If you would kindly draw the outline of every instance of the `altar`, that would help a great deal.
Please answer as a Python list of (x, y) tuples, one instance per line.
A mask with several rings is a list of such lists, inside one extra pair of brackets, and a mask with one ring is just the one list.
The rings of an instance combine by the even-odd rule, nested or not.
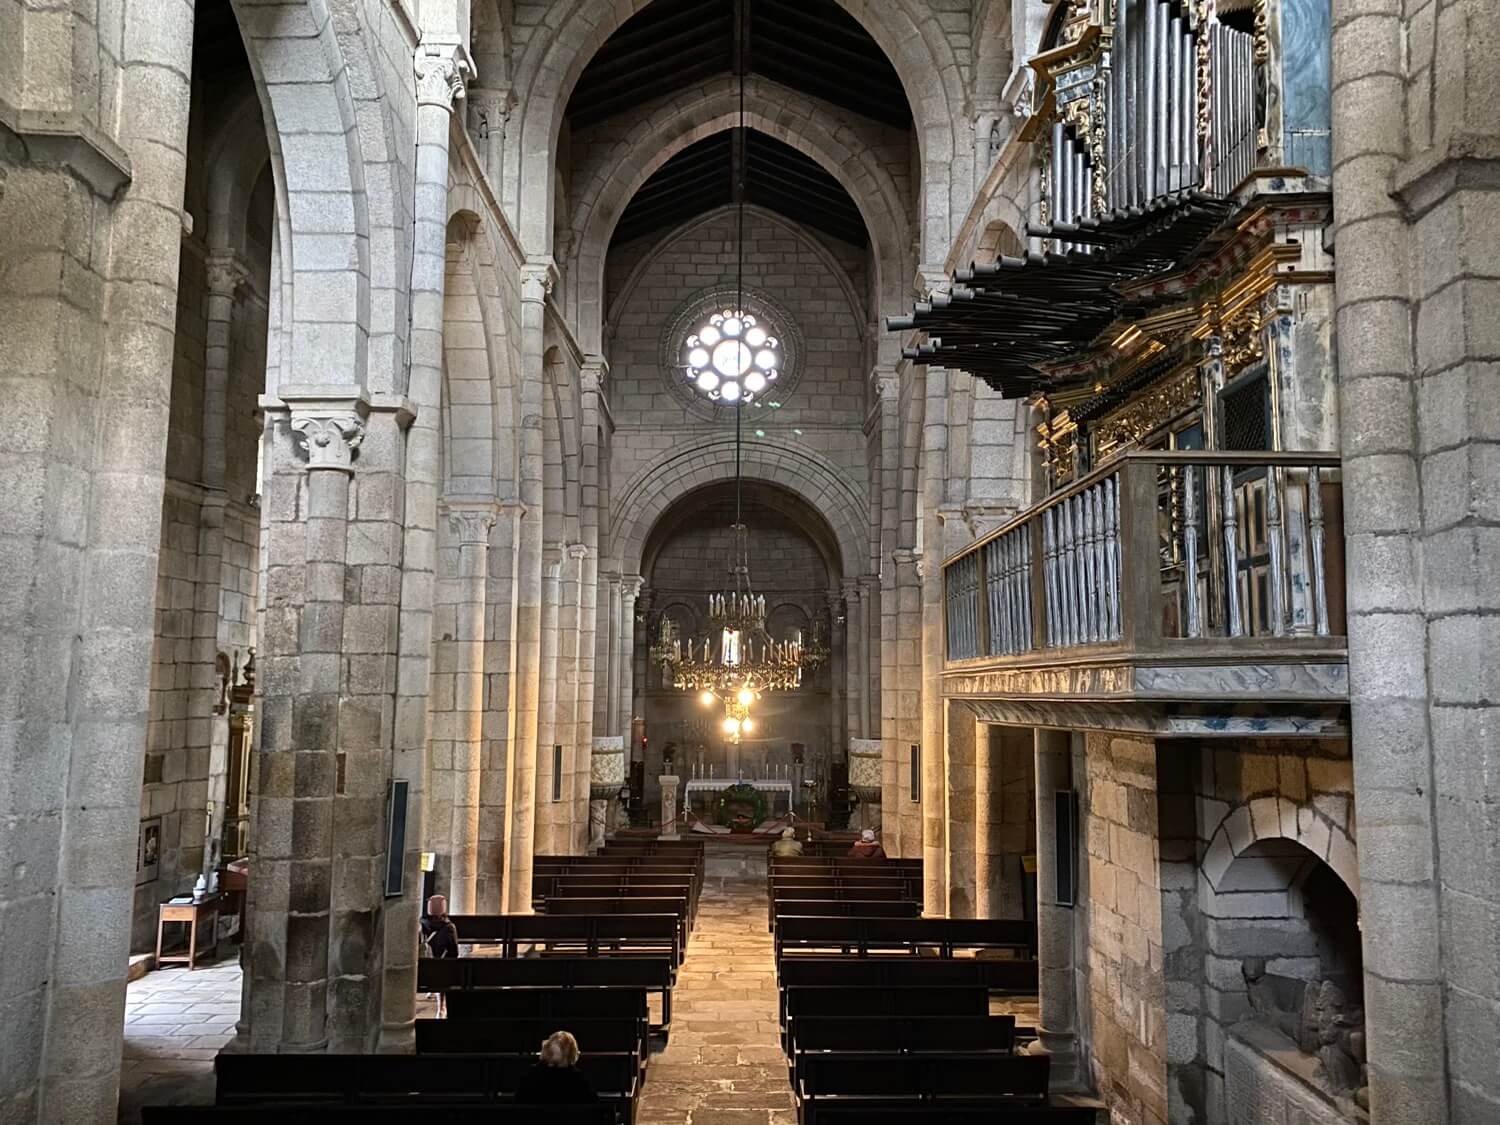
[(714, 804), (722, 792), (737, 787), (747, 787), (765, 795), (767, 817), (783, 816), (793, 810), (796, 782), (790, 778), (718, 778), (696, 777), (685, 782), (683, 807), (710, 821), (714, 820)]

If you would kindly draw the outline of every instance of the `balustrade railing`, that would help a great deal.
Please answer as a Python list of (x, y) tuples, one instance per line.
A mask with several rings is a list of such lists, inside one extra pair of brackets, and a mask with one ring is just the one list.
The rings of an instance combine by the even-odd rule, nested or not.
[(1255, 638), (1334, 637), (1343, 635), (1342, 509), (1338, 457), (1328, 453), (1136, 452), (1119, 457), (948, 560), (944, 567), (948, 660), (954, 661), (1016, 657), (1047, 649), (1113, 647), (1149, 652), (1175, 642), (1224, 641), (1233, 644)]

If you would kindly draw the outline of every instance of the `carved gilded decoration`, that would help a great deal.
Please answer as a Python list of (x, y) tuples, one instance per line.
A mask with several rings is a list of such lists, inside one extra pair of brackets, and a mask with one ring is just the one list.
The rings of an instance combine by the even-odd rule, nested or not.
[(1117, 448), (1134, 444), (1196, 406), (1201, 401), (1198, 374), (1195, 367), (1189, 367), (1155, 383), (1134, 397), (1125, 405), (1091, 428), (1096, 450), (1101, 456)]

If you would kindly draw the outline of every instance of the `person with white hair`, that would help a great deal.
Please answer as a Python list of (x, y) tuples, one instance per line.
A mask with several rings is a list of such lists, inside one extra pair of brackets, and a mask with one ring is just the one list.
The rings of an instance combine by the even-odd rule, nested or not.
[(880, 843), (876, 840), (874, 830), (867, 828), (862, 831), (860, 839), (853, 844), (848, 854), (852, 857), (859, 858), (876, 858), (883, 859), (887, 857)]
[(795, 838), (795, 830), (791, 827), (786, 827), (782, 832), (780, 837), (772, 845), (770, 854), (774, 857), (790, 857), (801, 856), (803, 852), (802, 843)]
[(524, 1104), (574, 1105), (597, 1103), (598, 1097), (587, 1077), (577, 1066), (581, 1052), (575, 1036), (566, 1031), (557, 1031), (543, 1042), (537, 1062), (522, 1080), (517, 1089), (514, 1101)]

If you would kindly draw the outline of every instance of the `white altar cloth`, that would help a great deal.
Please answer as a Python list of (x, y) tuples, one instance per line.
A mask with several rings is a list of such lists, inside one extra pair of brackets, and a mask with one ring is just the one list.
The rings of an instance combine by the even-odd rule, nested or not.
[(790, 802), (793, 791), (793, 782), (788, 779), (777, 779), (696, 778), (686, 781), (685, 797), (698, 792), (718, 792), (735, 785), (748, 785), (760, 791), (786, 793)]

